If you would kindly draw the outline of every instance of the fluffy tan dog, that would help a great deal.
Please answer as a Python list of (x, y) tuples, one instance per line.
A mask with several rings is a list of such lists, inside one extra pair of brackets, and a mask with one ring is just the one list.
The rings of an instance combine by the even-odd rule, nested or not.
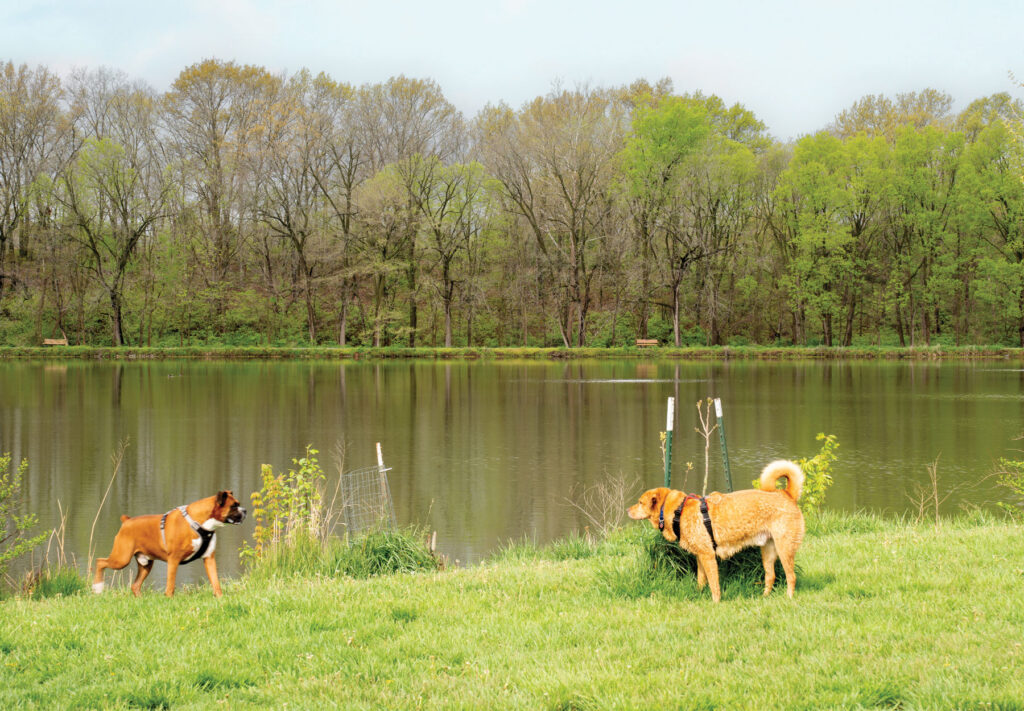
[[(795, 555), (802, 541), (805, 529), (804, 518), (797, 504), (804, 483), (804, 475), (798, 464), (780, 459), (767, 465), (760, 476), (760, 489), (742, 490), (727, 494), (714, 492), (705, 498), (662, 487), (646, 491), (628, 511), (630, 518), (637, 520), (647, 519), (670, 541), (678, 541), (679, 545), (696, 556), (698, 587), (709, 582), (713, 601), (718, 602), (721, 596), (716, 556), (724, 560), (745, 547), (760, 546), (765, 575), (764, 595), (768, 595), (775, 582), (775, 559), (781, 560), (786, 577), (788, 596), (793, 597), (795, 585)], [(776, 489), (776, 483), (781, 477), (787, 480), (786, 489)]]

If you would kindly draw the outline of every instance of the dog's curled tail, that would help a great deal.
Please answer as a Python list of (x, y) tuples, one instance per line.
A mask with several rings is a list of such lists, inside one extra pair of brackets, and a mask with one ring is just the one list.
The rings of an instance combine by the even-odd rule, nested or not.
[(777, 488), (776, 484), (779, 478), (786, 478), (787, 482), (784, 492), (796, 502), (801, 495), (805, 477), (800, 467), (794, 462), (787, 460), (778, 460), (768, 464), (764, 469), (760, 477), (760, 489), (767, 491), (773, 491)]

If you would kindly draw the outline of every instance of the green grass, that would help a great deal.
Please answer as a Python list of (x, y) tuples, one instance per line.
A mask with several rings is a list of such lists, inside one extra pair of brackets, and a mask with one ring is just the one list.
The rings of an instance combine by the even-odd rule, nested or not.
[(124, 590), (35, 601), (19, 598), (0, 603), (0, 708), (215, 708), (640, 709), (824, 709), (1024, 709), (1024, 528), (985, 516), (926, 525), (833, 515), (815, 523), (800, 552), (796, 599), (787, 599), (780, 579), (775, 594), (762, 599), (759, 585), (723, 571), (723, 602), (715, 606), (690, 578), (653, 571), (648, 548), (653, 532), (637, 522), (597, 544), (578, 538), (548, 546), (514, 542), (493, 559), (472, 568), (363, 578), (289, 575), (228, 581), (223, 599), (214, 599), (207, 585), (187, 588), (171, 600), (150, 589), (137, 601)]
[(787, 346), (655, 347), (651, 348), (621, 347), (544, 348), (536, 347), (507, 347), (493, 348), (471, 347), (450, 348), (360, 347), (314, 346), (294, 347), (221, 345), (217, 346), (157, 347), (127, 347), (119, 348), (86, 346), (44, 347), (0, 346), (0, 359), (41, 358), (134, 360), (185, 359), (388, 359), (403, 358), (440, 359), (563, 359), (618, 358), (708, 360), (744, 359), (763, 360), (825, 360), (848, 359), (875, 360), (1024, 359), (1024, 349), (1000, 346), (942, 346), (903, 348), (890, 346), (818, 347)]

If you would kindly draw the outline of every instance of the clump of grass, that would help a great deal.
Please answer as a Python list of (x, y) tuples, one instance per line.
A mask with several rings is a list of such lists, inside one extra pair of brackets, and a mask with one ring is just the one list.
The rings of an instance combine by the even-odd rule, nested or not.
[(441, 561), (428, 550), (423, 532), (419, 528), (412, 527), (403, 529), (380, 529), (352, 538), (331, 537), (321, 541), (309, 535), (295, 535), (287, 542), (269, 548), (250, 564), (248, 574), (257, 579), (280, 577), (342, 577), (363, 578), (400, 573), (427, 572), (440, 569)]
[(350, 577), (361, 578), (390, 574), (434, 571), (440, 569), (440, 562), (431, 552), (426, 545), (424, 532), (417, 528), (412, 527), (404, 529), (383, 529), (371, 532), (356, 539), (346, 548), (339, 567)]
[(34, 600), (38, 600), (57, 597), (68, 597), (81, 594), (88, 589), (88, 584), (75, 568), (64, 566), (53, 568), (48, 567), (31, 576), (26, 584), (28, 596)]

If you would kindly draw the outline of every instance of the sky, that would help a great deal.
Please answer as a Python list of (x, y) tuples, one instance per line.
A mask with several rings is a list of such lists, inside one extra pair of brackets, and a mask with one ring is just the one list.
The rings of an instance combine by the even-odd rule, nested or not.
[(354, 85), (381, 82), (398, 75), (436, 80), (450, 101), (470, 118), (488, 103), (505, 102), (516, 108), (557, 85), (604, 87), (669, 77), (678, 93), (700, 91), (752, 109), (777, 139), (788, 140), (825, 128), (839, 112), (867, 94), (894, 94), (932, 88), (951, 94), (957, 111), (977, 98), (1004, 91), (1024, 100), (1024, 90), (1008, 77), (1011, 71), (1024, 78), (1024, 3), (1018, 1), (782, 0), (617, 0), (435, 0), (431, 2), (322, 0), (163, 0), (0, 0), (0, 61), (42, 65), (65, 77), (75, 67), (111, 67), (165, 92), (182, 69), (208, 58), (262, 66), (273, 72), (293, 73), (302, 67)]

